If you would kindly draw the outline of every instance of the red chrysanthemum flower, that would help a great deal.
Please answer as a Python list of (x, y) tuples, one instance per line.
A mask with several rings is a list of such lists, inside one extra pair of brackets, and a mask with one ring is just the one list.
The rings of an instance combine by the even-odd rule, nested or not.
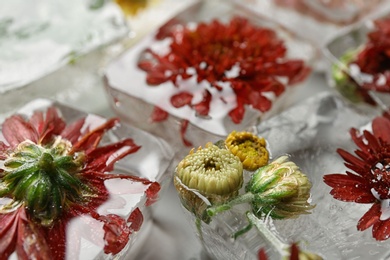
[(339, 88), (349, 96), (354, 99), (361, 99), (365, 102), (372, 105), (376, 104), (375, 100), (370, 96), (369, 91), (374, 91), (382, 93), (390, 93), (390, 18), (384, 18), (373, 21), (376, 29), (367, 34), (368, 39), (365, 45), (356, 50), (347, 52), (340, 58), (341, 62), (348, 66), (354, 75), (358, 73), (363, 75), (357, 83), (357, 79), (345, 74), (344, 72), (340, 73), (337, 68), (334, 71), (334, 77)]
[(389, 213), (390, 191), (390, 119), (386, 116), (382, 116), (375, 118), (372, 122), (372, 132), (365, 130), (361, 133), (356, 129), (351, 129), (350, 133), (353, 140), (358, 147), (354, 155), (342, 149), (336, 150), (345, 161), (345, 165), (352, 171), (346, 171), (346, 174), (330, 174), (324, 176), (324, 182), (332, 188), (330, 194), (336, 199), (347, 202), (366, 203), (373, 204), (371, 208), (362, 216), (357, 225), (358, 230), (362, 231), (372, 226), (372, 231), (373, 237), (377, 240), (385, 240), (389, 238), (390, 234), (390, 217)]
[[(273, 30), (251, 24), (247, 19), (240, 17), (234, 17), (229, 23), (225, 24), (215, 20), (209, 23), (198, 23), (194, 29), (191, 25), (185, 26), (173, 25), (169, 23), (161, 28), (155, 38), (160, 41), (170, 41), (167, 53), (161, 54), (151, 49), (145, 50), (138, 64), (139, 68), (147, 72), (146, 80), (149, 85), (156, 86), (166, 82), (172, 82), (177, 88), (181, 89), (180, 82), (194, 77), (204, 93), (201, 101), (194, 101), (194, 95), (184, 89), (171, 98), (171, 104), (177, 108), (189, 105), (199, 116), (208, 117), (211, 103), (214, 97), (209, 89), (200, 83), (204, 81), (209, 83), (208, 87), (219, 92), (227, 85), (232, 89), (236, 97), (236, 105), (229, 113), (231, 120), (237, 124), (241, 122), (245, 113), (245, 106), (249, 106), (262, 112), (269, 111), (273, 103), (268, 94), (272, 93), (276, 96), (281, 95), (287, 86), (304, 80), (310, 71), (304, 64), (303, 60), (293, 59), (289, 60), (286, 56), (287, 51), (284, 43)], [(161, 109), (154, 110), (159, 115), (152, 115), (152, 118), (161, 119)]]
[[(287, 259), (287, 256), (283, 257), (283, 259), (288, 260), (286, 259), (293, 260), (305, 259), (310, 260), (322, 260), (322, 256), (321, 258), (320, 256), (309, 252), (303, 251), (302, 252), (296, 243), (292, 243), (290, 248), (289, 251), (289, 255)], [(263, 247), (258, 252), (258, 260), (267, 260), (269, 259)]]
[(71, 220), (77, 217), (89, 216), (102, 224), (104, 239), (104, 253), (109, 254), (117, 254), (125, 247), (129, 240), (129, 235), (140, 228), (144, 217), (137, 207), (126, 220), (115, 214), (102, 215), (97, 212), (98, 207), (108, 200), (109, 194), (104, 182), (109, 179), (120, 178), (127, 179), (147, 185), (148, 205), (155, 200), (160, 187), (158, 183), (134, 176), (109, 173), (113, 171), (115, 162), (128, 155), (137, 151), (140, 147), (130, 139), (125, 139), (111, 144), (98, 146), (105, 132), (117, 125), (118, 119), (111, 119), (95, 129), (89, 129), (89, 123), (83, 118), (69, 125), (61, 118), (55, 107), (50, 107), (45, 113), (38, 111), (34, 113), (30, 119), (26, 119), (20, 115), (13, 115), (3, 123), (0, 138), (0, 255), (2, 259), (7, 259), (15, 250), (19, 259), (64, 259), (66, 252), (67, 226)]

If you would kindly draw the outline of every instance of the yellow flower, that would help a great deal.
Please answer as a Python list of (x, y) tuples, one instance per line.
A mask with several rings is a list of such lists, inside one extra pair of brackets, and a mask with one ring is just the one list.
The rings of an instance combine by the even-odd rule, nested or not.
[(243, 167), (241, 161), (228, 150), (220, 148), (208, 142), (203, 150), (200, 146), (197, 151), (192, 150), (177, 166), (175, 173), (174, 184), (179, 194), (183, 205), (190, 211), (207, 222), (205, 212), (206, 207), (212, 204), (221, 204), (236, 196), (243, 183)]
[(235, 155), (239, 157), (243, 164), (245, 170), (253, 171), (267, 164), (269, 159), (269, 154), (266, 148), (266, 143), (265, 139), (257, 136), (249, 132), (240, 132), (232, 131), (228, 136), (225, 141), (226, 147)]
[(125, 15), (131, 16), (135, 16), (139, 12), (142, 10), (147, 8), (149, 0), (115, 0), (115, 1), (120, 7), (123, 11)]

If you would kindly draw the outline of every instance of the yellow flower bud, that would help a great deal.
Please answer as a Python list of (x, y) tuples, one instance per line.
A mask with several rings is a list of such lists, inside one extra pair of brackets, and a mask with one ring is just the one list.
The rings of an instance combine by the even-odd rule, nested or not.
[(261, 138), (249, 132), (240, 132), (232, 131), (228, 136), (225, 141), (226, 147), (235, 155), (239, 157), (243, 164), (245, 170), (253, 171), (267, 164), (269, 159), (269, 154), (266, 148), (266, 142), (264, 138)]

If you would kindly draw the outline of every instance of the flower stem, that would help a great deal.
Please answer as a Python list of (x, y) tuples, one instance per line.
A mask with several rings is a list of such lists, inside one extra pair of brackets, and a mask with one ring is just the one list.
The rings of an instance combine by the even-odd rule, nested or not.
[(247, 192), (247, 193), (237, 196), (231, 200), (225, 203), (218, 205), (212, 206), (207, 209), (207, 215), (211, 217), (221, 212), (228, 210), (235, 205), (241, 204), (244, 203), (248, 203), (254, 200), (254, 194), (250, 192)]
[(246, 215), (248, 219), (251, 224), (256, 226), (262, 236), (283, 256), (288, 256), (288, 253), (289, 245), (281, 241), (267, 226), (264, 220), (262, 220), (256, 217), (253, 213), (248, 211)]

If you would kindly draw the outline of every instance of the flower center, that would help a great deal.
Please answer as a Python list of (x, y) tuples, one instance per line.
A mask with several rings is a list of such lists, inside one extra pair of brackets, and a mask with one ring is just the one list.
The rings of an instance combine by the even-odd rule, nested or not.
[(84, 153), (71, 153), (71, 142), (58, 137), (54, 142), (46, 146), (42, 146), (29, 141), (25, 141), (19, 144), (4, 162), (4, 170), (1, 176), (1, 184), (0, 195), (11, 198), (16, 201), (22, 202), (33, 218), (46, 226), (51, 225), (53, 221), (59, 217), (63, 211), (68, 207), (70, 203), (80, 201), (84, 192), (88, 192), (88, 187), (82, 183), (78, 174), (84, 165), (85, 159)]
[(217, 163), (211, 158), (209, 158), (204, 161), (204, 167), (206, 171), (211, 171), (213, 168), (215, 171), (219, 171), (221, 168), (219, 164), (215, 164)]
[(381, 199), (390, 198), (389, 190), (390, 182), (390, 159), (385, 158), (381, 161), (377, 162), (371, 169), (371, 172), (373, 176), (372, 183), (373, 183), (375, 187), (374, 188), (379, 195), (380, 195)]

